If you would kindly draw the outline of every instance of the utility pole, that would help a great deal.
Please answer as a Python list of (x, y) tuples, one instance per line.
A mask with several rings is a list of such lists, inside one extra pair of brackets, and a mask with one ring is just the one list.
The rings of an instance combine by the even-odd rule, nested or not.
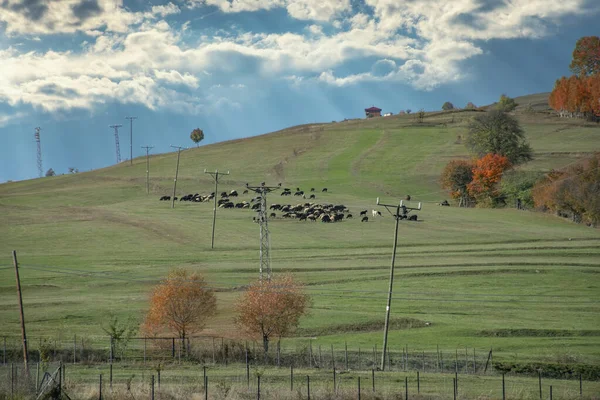
[(41, 129), (40, 127), (36, 127), (34, 136), (36, 140), (37, 146), (37, 165), (39, 177), (43, 177), (42, 157), (41, 148), (40, 133)]
[(212, 230), (211, 249), (215, 248), (214, 247), (215, 226), (216, 220), (217, 203), (218, 189), (218, 185), (219, 175), (229, 175), (229, 171), (226, 172), (228, 173), (219, 173), (217, 169), (215, 172), (210, 172), (205, 169), (204, 172), (206, 174), (210, 174), (213, 178), (215, 182), (214, 200), (213, 219)]
[(178, 176), (179, 163), (180, 159), (180, 155), (181, 149), (184, 147), (180, 146), (175, 146), (171, 145), (170, 147), (178, 149), (177, 161), (176, 172), (174, 182), (173, 194), (172, 199), (172, 208), (174, 208), (175, 201), (176, 187)]
[(155, 147), (153, 146), (141, 146), (142, 148), (146, 150), (146, 184), (147, 194), (149, 194), (149, 150)]
[(133, 149), (132, 142), (132, 134), (133, 120), (138, 118), (135, 116), (129, 116), (125, 118), (130, 120), (130, 165), (132, 165), (133, 153), (132, 154)]
[(260, 195), (260, 206), (258, 218), (258, 222), (260, 227), (260, 265), (259, 269), (260, 277), (261, 282), (263, 278), (263, 273), (266, 273), (268, 282), (271, 278), (270, 253), (270, 240), (267, 219), (267, 212), (268, 212), (266, 199), (268, 193), (279, 188), (279, 186), (274, 187), (265, 186), (265, 182), (262, 182), (260, 186), (250, 186), (246, 183), (246, 188), (255, 192)]
[(116, 152), (116, 160), (117, 164), (121, 162), (120, 147), (118, 131), (118, 127), (122, 127), (122, 125), (118, 124), (113, 124), (115, 125), (110, 125), (109, 127), (114, 129), (115, 140)]
[(15, 268), (17, 289), (18, 299), (20, 311), (20, 319), (22, 335), (23, 346), (24, 364), (27, 376), (29, 375), (28, 362), (28, 354), (25, 324), (23, 307), (22, 296), (20, 281), (18, 266), (17, 255), (14, 249), (12, 253), (13, 257), (13, 263)]
[[(385, 371), (385, 363), (387, 347), (388, 337), (389, 323), (391, 307), (395, 261), (396, 255), (399, 220), (405, 219), (410, 210), (421, 210), (421, 204), (420, 202), (417, 208), (406, 207), (401, 200), (398, 205), (381, 204), (378, 197), (376, 204), (385, 207), (390, 214), (395, 218), (395, 230), (393, 246), (393, 251), (391, 263), (389, 285), (388, 297), (387, 301), (385, 322), (384, 329), (383, 347), (381, 365), (380, 370)], [(390, 208), (395, 208), (395, 213), (391, 213)]]

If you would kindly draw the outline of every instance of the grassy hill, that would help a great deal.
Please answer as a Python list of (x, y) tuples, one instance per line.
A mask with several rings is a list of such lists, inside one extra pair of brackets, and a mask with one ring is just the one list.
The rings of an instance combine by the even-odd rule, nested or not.
[[(458, 138), (466, 134), (466, 122), (476, 111), (429, 112), (421, 125), (410, 115), (299, 126), (260, 136), (183, 150), (176, 193), (211, 193), (214, 183), (203, 169), (231, 171), (221, 182), (219, 190), (243, 189), (245, 183), (281, 184), (286, 187), (316, 188), (317, 202), (346, 204), (357, 215), (360, 209), (376, 209), (375, 197), (391, 203), (408, 194), (423, 204), (418, 223), (401, 223), (392, 318), (412, 318), (430, 326), (408, 329), (399, 322), (389, 335), (393, 349), (407, 344), (416, 349), (494, 348), (494, 357), (527, 361), (600, 363), (600, 232), (549, 215), (505, 209), (497, 210), (440, 207), (435, 204), (449, 196), (438, 185), (439, 172), (450, 159), (468, 154)], [(210, 321), (205, 332), (235, 338), (232, 307), (241, 287), (258, 276), (258, 229), (249, 210), (218, 210), (215, 250), (210, 249), (212, 203), (176, 203), (175, 210), (157, 198), (172, 191), (176, 153), (153, 155), (150, 160), (151, 195), (145, 193), (145, 158), (90, 172), (2, 184), (0, 192), (0, 335), (19, 336), (11, 250), (18, 250), (28, 333), (32, 338), (77, 335), (93, 338), (104, 335), (101, 328), (109, 313), (140, 319), (145, 309), (150, 288), (174, 266), (183, 266), (203, 273), (218, 292), (219, 315)], [(315, 336), (320, 345), (347, 343), (350, 348), (380, 346), (393, 234), (393, 220), (387, 215), (364, 224), (357, 219), (334, 224), (308, 223), (276, 218), (270, 222), (273, 273), (290, 272), (306, 283), (313, 300), (310, 315), (303, 319), (296, 341)], [(521, 168), (540, 171), (561, 167), (599, 150), (599, 126), (576, 120), (563, 120), (544, 112), (528, 113), (521, 109), (516, 111), (534, 150), (534, 160)], [(516, 100), (542, 110), (544, 94)], [(302, 201), (272, 193), (268, 203)]]

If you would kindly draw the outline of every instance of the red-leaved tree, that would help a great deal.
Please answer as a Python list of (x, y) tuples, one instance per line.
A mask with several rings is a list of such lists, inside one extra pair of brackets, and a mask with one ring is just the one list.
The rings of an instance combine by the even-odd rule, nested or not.
[(310, 298), (304, 293), (303, 286), (295, 281), (291, 276), (286, 275), (270, 280), (259, 280), (249, 286), (247, 290), (238, 300), (236, 306), (237, 315), (235, 322), (248, 336), (262, 339), (265, 355), (268, 351), (269, 342), (272, 337), (283, 337), (290, 333), (298, 326), (300, 318), (306, 313)]
[(440, 179), (441, 186), (445, 189), (449, 191), (452, 198), (461, 200), (461, 205), (467, 203), (470, 197), (467, 188), (473, 178), (473, 162), (469, 160), (451, 160), (446, 166), (442, 172)]
[(473, 176), (472, 182), (467, 185), (468, 192), (473, 198), (477, 199), (479, 205), (486, 206), (491, 206), (500, 193), (498, 185), (501, 180), (503, 172), (510, 168), (511, 164), (507, 157), (492, 153), (488, 153), (476, 161), (472, 170)]
[(203, 277), (197, 274), (189, 272), (183, 269), (174, 269), (167, 277), (153, 289), (150, 300), (150, 306), (142, 328), (144, 332), (150, 336), (156, 336), (162, 333), (175, 334), (183, 340), (191, 334), (204, 328), (206, 321), (216, 313), (216, 298), (214, 293), (207, 285)]
[(600, 72), (600, 37), (596, 36), (586, 36), (588, 37), (583, 37), (578, 40), (572, 55), (572, 61), (570, 65), (571, 71), (576, 75), (583, 76), (596, 74)]

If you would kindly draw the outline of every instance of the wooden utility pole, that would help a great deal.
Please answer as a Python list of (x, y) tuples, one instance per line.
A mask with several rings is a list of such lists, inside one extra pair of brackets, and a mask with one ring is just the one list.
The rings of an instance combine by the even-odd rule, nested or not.
[(155, 147), (153, 146), (141, 146), (142, 148), (146, 150), (146, 184), (147, 194), (149, 194), (149, 150)]
[(219, 176), (222, 175), (229, 175), (229, 171), (226, 172), (228, 173), (221, 173), (217, 170), (214, 171), (216, 172), (210, 172), (205, 169), (204, 172), (206, 174), (210, 174), (213, 178), (215, 182), (214, 200), (213, 219), (212, 228), (211, 249), (215, 248), (214, 247), (215, 226), (216, 222), (217, 201)]
[[(378, 197), (376, 204), (385, 207), (395, 219), (395, 230), (393, 246), (393, 251), (391, 263), (388, 296), (386, 308), (386, 313), (384, 329), (384, 334), (382, 355), (380, 371), (385, 371), (385, 360), (387, 348), (389, 324), (391, 305), (393, 285), (395, 262), (396, 255), (399, 220), (401, 219), (405, 219), (409, 209), (410, 210), (421, 210), (421, 204), (420, 202), (418, 208), (405, 207), (402, 200), (398, 205), (391, 205), (381, 204)], [(391, 207), (395, 208), (395, 214), (390, 211)]]
[(26, 374), (29, 375), (28, 362), (28, 352), (26, 335), (24, 315), (22, 299), (22, 295), (20, 281), (18, 265), (17, 257), (15, 249), (12, 253), (13, 257), (13, 262), (15, 269), (18, 300), (19, 304), (21, 329), (23, 345), (23, 349), (24, 363)]
[(178, 149), (177, 161), (176, 172), (174, 182), (173, 194), (172, 199), (172, 208), (174, 208), (176, 191), (176, 187), (178, 176), (179, 163), (180, 159), (180, 155), (181, 149), (184, 147), (180, 146), (175, 146), (171, 145), (170, 147)]

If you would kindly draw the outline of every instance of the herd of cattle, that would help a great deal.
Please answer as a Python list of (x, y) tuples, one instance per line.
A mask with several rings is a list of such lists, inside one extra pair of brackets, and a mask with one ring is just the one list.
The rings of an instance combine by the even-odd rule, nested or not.
[[(314, 202), (305, 202), (294, 205), (290, 204), (271, 204), (268, 219), (274, 219), (279, 217), (285, 219), (295, 219), (299, 221), (320, 221), (326, 223), (339, 222), (345, 219), (353, 219), (354, 217), (350, 210), (345, 205), (336, 205), (327, 203), (323, 204), (319, 204)], [(236, 202), (232, 198), (238, 198), (238, 193), (235, 189), (230, 191), (224, 191), (220, 193), (217, 202), (218, 208), (231, 208), (248, 209), (258, 211), (260, 208), (260, 196), (254, 197), (248, 201), (242, 201)], [(198, 193), (185, 195), (180, 197), (174, 197), (173, 201), (200, 202), (205, 202), (214, 201), (216, 193), (213, 192), (207, 195), (202, 195)], [(297, 187), (292, 195), (307, 199), (316, 199), (315, 188), (311, 188), (308, 197), (303, 190)], [(363, 210), (359, 212), (359, 218), (361, 222), (368, 222), (369, 218), (367, 214), (369, 210)], [(291, 196), (293, 191), (288, 188), (284, 188), (280, 196)], [(406, 219), (413, 221), (417, 221), (417, 215), (414, 214), (410, 216), (406, 214), (400, 217)], [(382, 217), (381, 211), (371, 210), (371, 218)], [(159, 201), (171, 201), (171, 196), (167, 195), (160, 197)], [(323, 187), (321, 193), (327, 193), (328, 189)], [(248, 194), (248, 190), (244, 190), (241, 194)], [(253, 221), (257, 221), (257, 217), (253, 217)]]

